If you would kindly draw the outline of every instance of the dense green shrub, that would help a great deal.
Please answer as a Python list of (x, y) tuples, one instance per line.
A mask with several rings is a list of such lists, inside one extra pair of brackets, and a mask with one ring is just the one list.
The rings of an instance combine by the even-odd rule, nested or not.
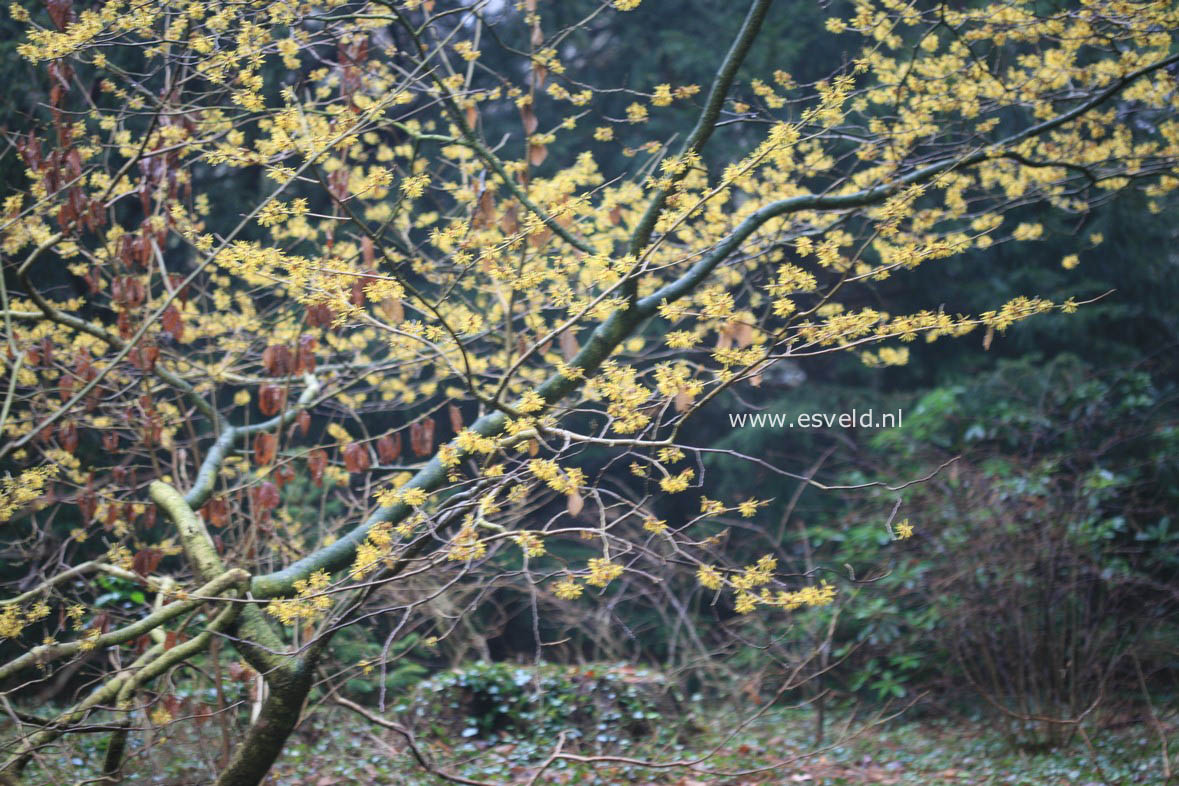
[[(807, 492), (794, 500), (792, 484), (781, 489), (767, 515), (779, 517), (777, 553), (800, 572), (831, 577), (840, 589), (834, 605), (795, 615), (774, 644), (780, 652), (820, 650), (821, 686), (856, 702), (904, 701), (928, 693), (969, 710), (989, 709), (1014, 742), (1035, 746), (1063, 743), (1094, 710), (1140, 699), (1139, 666), (1152, 686), (1167, 686), (1179, 632), (1174, 620), (1179, 583), (1179, 444), (1172, 370), (1162, 363), (1126, 369), (1099, 366), (1067, 354), (1047, 360), (1036, 356), (1000, 361), (993, 370), (958, 376), (908, 398), (816, 383), (762, 403), (767, 411), (788, 413), (903, 408), (903, 427), (896, 429), (786, 432), (764, 429), (736, 430), (722, 445), (784, 467), (797, 455), (800, 474), (821, 455), (821, 481), (838, 485), (883, 484), (840, 493)], [(727, 552), (735, 562), (752, 560), (766, 544), (734, 539)], [(897, 538), (899, 521), (915, 528), (911, 539)]]
[(554, 739), (562, 730), (575, 746), (580, 741), (597, 749), (609, 749), (636, 739), (660, 737), (679, 724), (677, 709), (683, 705), (676, 691), (660, 673), (624, 665), (597, 665), (566, 667), (545, 664), (538, 667), (481, 662), (440, 673), (419, 683), (410, 696), (396, 708), (419, 734), (452, 743), (466, 739)]
[[(1179, 637), (1173, 618), (1179, 567), (1179, 538), (1172, 516), (1179, 507), (1179, 432), (1173, 422), (1173, 396), (1140, 371), (1099, 374), (1076, 358), (1063, 356), (1046, 363), (1031, 359), (1002, 364), (997, 371), (929, 392), (906, 417), (904, 428), (876, 435), (869, 452), (874, 462), (919, 478), (956, 455), (962, 458), (927, 482), (908, 487), (901, 494), (901, 512), (917, 529), (912, 541), (895, 543), (891, 569), (870, 592), (848, 600), (840, 633), (846, 650), (861, 644), (847, 687), (873, 690), (878, 698), (905, 693), (905, 682), (971, 687), (1021, 744), (1052, 745), (1069, 738), (1077, 720), (1108, 699), (1134, 691), (1137, 665), (1166, 670), (1168, 650)], [(812, 528), (813, 546), (853, 561), (873, 537), (887, 537), (884, 522), (899, 495), (881, 491), (873, 502), (857, 506), (837, 526)]]

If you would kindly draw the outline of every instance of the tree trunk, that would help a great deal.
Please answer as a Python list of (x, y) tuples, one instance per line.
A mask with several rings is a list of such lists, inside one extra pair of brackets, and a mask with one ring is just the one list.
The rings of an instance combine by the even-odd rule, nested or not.
[(250, 727), (243, 742), (237, 748), (228, 766), (220, 775), (214, 786), (258, 786), (282, 751), (290, 735), (296, 727), (306, 698), (310, 691), (314, 666), (314, 662), (304, 662), (290, 674), (274, 673), (268, 680), (269, 694), (263, 704), (257, 720)]

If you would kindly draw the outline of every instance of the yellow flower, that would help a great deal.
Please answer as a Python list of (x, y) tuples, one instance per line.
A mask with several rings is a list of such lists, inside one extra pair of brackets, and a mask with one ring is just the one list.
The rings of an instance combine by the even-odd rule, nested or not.
[(914, 532), (914, 528), (910, 523), (908, 518), (906, 518), (896, 524), (896, 536), (898, 540), (905, 540), (911, 537)]
[(25, 623), (20, 608), (15, 604), (0, 607), (0, 639), (9, 638), (14, 638), (20, 635), (24, 627)]
[(468, 525), (463, 527), (453, 540), (446, 558), (453, 561), (466, 561), (478, 559), (486, 554), (487, 549), (486, 544), (479, 540), (478, 534), (472, 526)]
[(172, 714), (162, 704), (157, 706), (150, 712), (149, 717), (154, 726), (164, 726), (170, 723), (173, 719)]
[(553, 585), (553, 592), (559, 598), (566, 600), (573, 600), (579, 598), (585, 589), (577, 582), (571, 576), (560, 581)]
[(645, 519), (642, 526), (644, 530), (657, 534), (664, 532), (667, 528), (667, 524), (665, 520), (661, 520), (650, 517)]
[(694, 476), (694, 470), (690, 469), (686, 469), (678, 475), (666, 477), (661, 480), (660, 485), (665, 492), (672, 493), (677, 493), (683, 491), (688, 488)]
[(528, 557), (537, 557), (542, 556), (547, 552), (543, 541), (536, 533), (528, 531), (523, 531), (512, 537)]
[(706, 588), (712, 590), (717, 590), (721, 588), (723, 584), (723, 577), (715, 567), (708, 565), (702, 565), (698, 568), (697, 577), (699, 583)]
[(401, 189), (406, 196), (412, 199), (420, 197), (424, 192), (428, 184), (430, 179), (428, 175), (423, 173), (406, 178), (401, 182)]
[(591, 558), (588, 562), (588, 566), (590, 570), (590, 575), (585, 581), (592, 586), (604, 587), (623, 572), (623, 567), (613, 562), (606, 558)]
[(627, 118), (629, 122), (634, 123), (644, 122), (648, 116), (648, 112), (646, 107), (636, 102), (629, 105), (626, 110)]
[(17, 477), (6, 476), (0, 483), (0, 522), (9, 520), (21, 508), (39, 498), (47, 482), (58, 473), (59, 469), (57, 465), (45, 465), (45, 466), (24, 471)]

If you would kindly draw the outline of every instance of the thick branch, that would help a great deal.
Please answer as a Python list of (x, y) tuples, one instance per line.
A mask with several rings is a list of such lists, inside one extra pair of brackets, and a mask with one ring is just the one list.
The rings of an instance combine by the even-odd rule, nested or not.
[(262, 781), (282, 750), (300, 718), (305, 700), (311, 688), (314, 658), (308, 658), (289, 674), (274, 674), (266, 681), (269, 692), (258, 717), (250, 727), (244, 739), (235, 752), (229, 764), (217, 779), (215, 786), (256, 786)]
[(40, 645), (0, 667), (0, 681), (7, 679), (28, 667), (41, 664), (89, 650), (108, 647), (132, 640), (221, 594), (234, 585), (243, 585), (250, 577), (245, 570), (233, 569), (220, 574), (200, 588), (191, 596), (164, 606), (155, 612), (122, 628), (95, 637), (70, 642)]
[[(139, 688), (165, 673), (169, 669), (202, 651), (211, 643), (213, 636), (227, 629), (237, 618), (242, 608), (241, 604), (230, 603), (196, 636), (171, 648), (124, 681), (115, 698), (120, 711), (128, 705), (132, 696)], [(103, 770), (103, 776), (116, 781), (121, 767), (130, 720), (126, 719), (120, 729), (114, 732), (108, 745)]]
[[(176, 527), (185, 553), (199, 576), (215, 575), (224, 570), (224, 564), (220, 557), (203, 521), (178, 491), (162, 481), (154, 481), (149, 487), (149, 495)], [(242, 611), (241, 617), (235, 621), (235, 628), (240, 637), (233, 643), (251, 665), (262, 674), (293, 669), (290, 659), (278, 654), (283, 648), (283, 644), (269, 626), (256, 605), (248, 604)]]
[(49, 727), (32, 735), (13, 756), (8, 759), (0, 769), (0, 784), (17, 784), (15, 777), (25, 765), (37, 749), (52, 742), (70, 730), (69, 726), (84, 717), (88, 711), (97, 706), (112, 703), (125, 681), (131, 677), (135, 670), (150, 662), (164, 651), (164, 644), (158, 644), (149, 649), (126, 670), (110, 679), (71, 709), (58, 716)]
[(248, 426), (226, 426), (207, 453), (190, 490), (183, 498), (185, 503), (194, 510), (200, 508), (209, 499), (215, 488), (217, 473), (237, 441), (243, 437), (276, 429), (291, 423), (301, 410), (309, 406), (321, 389), (318, 381), (313, 375), (307, 374), (305, 378), (306, 387), (294, 406), (270, 419)]
[[(409, 506), (399, 503), (391, 506), (380, 507), (364, 522), (331, 544), (277, 572), (255, 577), (251, 584), (251, 595), (260, 598), (277, 597), (291, 592), (295, 581), (306, 577), (317, 570), (337, 571), (347, 566), (372, 527), (379, 523), (401, 521), (413, 511)], [(577, 378), (554, 374), (536, 390), (548, 405), (554, 404), (580, 386), (584, 377), (591, 375), (620, 343), (626, 339), (646, 316), (633, 309), (623, 309), (615, 312), (595, 329), (583, 347), (571, 361), (570, 366), (580, 369), (582, 374)], [(436, 455), (406, 484), (405, 488), (419, 488), (428, 492), (441, 486), (448, 473)], [(496, 436), (502, 432), (507, 418), (502, 412), (483, 415), (470, 426), (471, 430), (483, 436)], [(452, 440), (450, 447), (458, 452), (458, 445)]]

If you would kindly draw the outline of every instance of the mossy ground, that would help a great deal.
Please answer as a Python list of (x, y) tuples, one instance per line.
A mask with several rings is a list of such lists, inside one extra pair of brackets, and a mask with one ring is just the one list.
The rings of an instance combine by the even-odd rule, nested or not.
[[(668, 718), (662, 730), (669, 733), (675, 723), (692, 724), (679, 738), (629, 740), (618, 736), (607, 746), (613, 753), (639, 758), (690, 759), (720, 744), (718, 752), (695, 770), (652, 770), (628, 765), (557, 762), (536, 781), (540, 784), (679, 786), (804, 783), (813, 786), (852, 786), (856, 784), (1018, 786), (1121, 786), (1166, 783), (1158, 737), (1151, 725), (1141, 722), (1095, 723), (1089, 730), (1092, 749), (1079, 738), (1066, 748), (1034, 752), (1015, 749), (983, 720), (895, 719), (831, 741), (818, 752), (813, 744), (813, 714), (803, 709), (772, 709), (728, 739), (738, 720), (737, 712), (698, 700), (679, 718)], [(363, 786), (385, 784), (432, 786), (446, 782), (422, 773), (395, 734), (374, 728), (347, 711), (332, 709), (304, 723), (270, 776), (272, 786)], [(457, 739), (425, 743), (440, 767), (465, 777), (496, 784), (528, 783), (557, 740), (546, 738)], [(211, 724), (199, 730), (178, 728), (170, 740), (160, 737), (134, 760), (125, 782), (175, 786), (206, 785), (218, 744)], [(68, 783), (86, 779), (101, 759), (100, 735), (87, 735), (86, 747), (43, 759), (45, 770), (30, 772), (29, 783)], [(1172, 753), (1179, 750), (1179, 716), (1162, 717)], [(603, 744), (586, 740), (567, 743), (566, 749), (591, 754)], [(838, 734), (846, 717), (834, 712), (828, 726), (831, 735)], [(205, 737), (199, 748), (192, 748), (197, 733)], [(797, 756), (801, 758), (782, 766), (774, 763)], [(745, 773), (724, 777), (720, 773)]]

